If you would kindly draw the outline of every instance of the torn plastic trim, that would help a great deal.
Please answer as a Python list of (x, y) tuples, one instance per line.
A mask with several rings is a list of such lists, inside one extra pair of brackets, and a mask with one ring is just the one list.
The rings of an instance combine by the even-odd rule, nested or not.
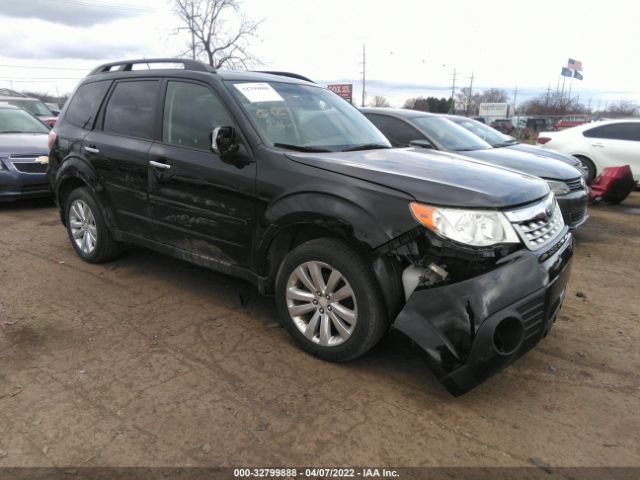
[[(540, 254), (522, 249), (504, 259), (491, 271), (463, 281), (438, 287), (417, 289), (412, 294), (392, 325), (419, 345), (425, 352), (429, 366), (447, 389), (456, 396), (469, 390), (528, 350), (546, 334), (564, 298), (573, 252), (573, 241), (564, 241), (561, 248), (543, 262), (539, 261)], [(505, 331), (497, 334), (511, 339), (496, 338), (496, 329), (502, 324)], [(515, 333), (521, 327), (521, 339)], [(502, 323), (509, 319), (511, 326)]]

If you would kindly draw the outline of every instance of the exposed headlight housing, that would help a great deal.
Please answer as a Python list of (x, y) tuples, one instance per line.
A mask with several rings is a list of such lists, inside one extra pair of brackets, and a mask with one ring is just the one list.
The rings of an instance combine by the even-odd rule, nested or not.
[(476, 247), (484, 247), (498, 244), (513, 243), (520, 243), (519, 237), (503, 213), (493, 210), (479, 210), (448, 208), (438, 207), (411, 202), (410, 209), (415, 219), (421, 224), (440, 236), (460, 243)]
[(547, 185), (548, 184), (550, 189), (554, 194), (556, 196), (568, 194), (570, 190), (569, 186), (565, 183), (560, 181), (548, 180), (547, 181)]

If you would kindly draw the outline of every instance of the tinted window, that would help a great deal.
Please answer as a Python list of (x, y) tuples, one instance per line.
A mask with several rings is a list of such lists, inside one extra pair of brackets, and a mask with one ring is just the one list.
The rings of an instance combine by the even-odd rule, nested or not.
[(411, 122), (418, 127), (433, 141), (439, 144), (447, 150), (456, 151), (465, 151), (482, 150), (492, 148), (489, 144), (464, 128), (445, 118), (440, 116), (423, 116), (411, 118)]
[(408, 146), (412, 140), (426, 140), (425, 136), (416, 129), (401, 120), (384, 115), (370, 114), (366, 114), (367, 118), (383, 133), (394, 146)]
[(82, 85), (78, 89), (69, 104), (64, 115), (64, 119), (70, 123), (81, 128), (92, 128), (97, 111), (110, 82), (108, 81), (100, 81)]
[(605, 125), (590, 129), (584, 132), (585, 137), (621, 140), (640, 141), (640, 123), (617, 123), (613, 124)]
[(129, 136), (144, 138), (151, 138), (154, 124), (154, 112), (159, 86), (159, 81), (124, 81), (116, 85), (109, 99), (105, 110), (103, 131)]
[(220, 126), (232, 125), (232, 120), (225, 110), (222, 104), (212, 90), (204, 86), (184, 82), (170, 81), (167, 86), (165, 100), (163, 126), (163, 142), (169, 144), (208, 150), (210, 149), (210, 135), (213, 129)]

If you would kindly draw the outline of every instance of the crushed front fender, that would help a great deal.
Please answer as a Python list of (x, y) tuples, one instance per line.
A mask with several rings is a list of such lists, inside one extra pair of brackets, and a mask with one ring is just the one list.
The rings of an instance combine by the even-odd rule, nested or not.
[(458, 396), (470, 390), (532, 348), (548, 333), (563, 302), (571, 267), (574, 245), (572, 235), (566, 232), (557, 243), (542, 252), (522, 250), (502, 259), (493, 270), (470, 279), (433, 288), (419, 289), (413, 292), (393, 323), (394, 327), (409, 337), (425, 351), (428, 365), (451, 394)]

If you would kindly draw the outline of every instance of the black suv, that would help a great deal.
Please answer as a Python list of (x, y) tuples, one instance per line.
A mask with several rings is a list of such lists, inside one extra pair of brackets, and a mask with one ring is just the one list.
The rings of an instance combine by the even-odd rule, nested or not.
[(218, 72), (196, 61), (171, 59), (111, 63), (94, 69), (80, 84), (65, 107), (50, 137), (49, 178), (73, 248), (83, 260), (95, 263), (115, 258), (125, 243), (139, 244), (255, 283), (261, 293), (274, 294), (281, 320), (300, 347), (326, 360), (345, 361), (363, 354), (376, 344), (391, 325), (423, 347), (429, 364), (452, 394), (463, 393), (531, 348), (548, 332), (564, 299), (574, 245), (550, 188), (541, 180), (467, 159), (451, 162), (452, 154), (391, 148), (387, 140), (358, 110), (333, 93), (309, 82), (281, 74)]

